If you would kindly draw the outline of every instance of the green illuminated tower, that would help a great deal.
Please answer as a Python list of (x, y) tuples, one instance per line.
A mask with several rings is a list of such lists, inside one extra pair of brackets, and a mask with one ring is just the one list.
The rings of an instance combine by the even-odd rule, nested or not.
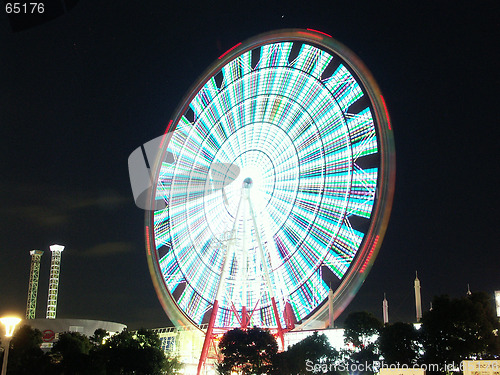
[(40, 250), (30, 250), (31, 260), (30, 277), (29, 282), (28, 295), (26, 313), (26, 319), (35, 319), (36, 313), (37, 296), (38, 288), (39, 275), (40, 265), (41, 258), (44, 252)]

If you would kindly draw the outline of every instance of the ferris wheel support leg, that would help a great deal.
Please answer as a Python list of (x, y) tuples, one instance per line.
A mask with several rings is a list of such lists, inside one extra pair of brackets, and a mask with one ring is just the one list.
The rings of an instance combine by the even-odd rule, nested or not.
[(217, 292), (209, 322), (205, 336), (204, 342), (198, 365), (197, 374), (201, 375), (201, 371), (205, 363), (212, 338), (213, 330), (218, 309), (219, 300), (222, 296), (222, 291), (224, 283), (225, 276), (227, 271), (227, 266), (230, 253), (233, 247), (234, 237), (241, 205), (242, 198), (240, 198), (237, 209), (230, 238), (224, 258), (222, 267), (221, 278), (220, 276)]
[(272, 290), (271, 282), (269, 274), (269, 270), (265, 258), (261, 239), (259, 233), (256, 219), (251, 200), (248, 194), (247, 198), (251, 216), (255, 232), (255, 234), (259, 250), (265, 277), (266, 283), (268, 287), (268, 291), (271, 298), (273, 312), (277, 323), (277, 328), (283, 350), (285, 349), (284, 344), (284, 335), (278, 311), (273, 289)]
[(205, 363), (212, 338), (213, 330), (218, 309), (218, 300), (215, 300), (214, 303), (212, 312), (210, 318), (205, 337), (197, 370), (197, 374), (200, 375), (203, 367)]
[[(245, 209), (243, 209), (242, 222), (242, 273), (242, 290), (241, 297), (242, 303), (240, 324), (242, 329), (247, 329), (249, 323), (249, 319), (246, 306), (248, 301), (247, 300), (247, 288), (246, 288), (248, 280), (247, 279), (247, 241), (246, 224), (246, 220)], [(245, 200), (241, 203), (245, 206)]]
[(278, 335), (280, 338), (281, 343), (282, 345), (282, 349), (285, 350), (284, 335), (283, 328), (282, 328), (276, 303), (274, 295), (271, 299), (272, 303), (273, 310), (277, 324)]
[(248, 326), (248, 316), (246, 306), (242, 306), (241, 317), (241, 324), (240, 324), (242, 329), (246, 329)]

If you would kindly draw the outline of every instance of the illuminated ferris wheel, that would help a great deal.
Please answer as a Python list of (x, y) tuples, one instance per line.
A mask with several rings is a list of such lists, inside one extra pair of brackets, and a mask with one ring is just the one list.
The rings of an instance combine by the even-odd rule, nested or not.
[(146, 233), (149, 265), (158, 295), (172, 322), (183, 326), (209, 323), (213, 327), (259, 326), (283, 330), (319, 317), (324, 313), (329, 290), (333, 290), (335, 316), (339, 315), (362, 283), (377, 253), (387, 225), (394, 190), (395, 160), (391, 126), (383, 98), (370, 73), (353, 53), (327, 35), (313, 30), (282, 30), (261, 35), (238, 45), (221, 56), (199, 79), (181, 103), (167, 129), (153, 172), (155, 185), (150, 200), (165, 201), (163, 209), (148, 212), (146, 219)]

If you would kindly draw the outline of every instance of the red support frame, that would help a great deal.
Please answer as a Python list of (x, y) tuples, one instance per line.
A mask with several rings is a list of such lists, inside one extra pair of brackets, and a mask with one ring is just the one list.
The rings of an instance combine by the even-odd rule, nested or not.
[(201, 370), (205, 363), (208, 354), (210, 343), (212, 339), (213, 330), (218, 310), (218, 304), (219, 306), (218, 300), (215, 300), (207, 329), (205, 336), (204, 342), (197, 370), (197, 375), (201, 375)]

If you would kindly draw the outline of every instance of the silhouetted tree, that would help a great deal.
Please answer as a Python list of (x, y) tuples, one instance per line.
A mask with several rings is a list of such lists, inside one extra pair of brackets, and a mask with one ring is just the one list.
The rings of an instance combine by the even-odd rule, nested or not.
[(285, 351), (277, 355), (275, 363), (275, 373), (282, 375), (296, 374), (303, 375), (314, 373), (316, 368), (318, 372), (329, 374), (333, 372), (333, 366), (329, 366), (338, 360), (339, 354), (336, 350), (332, 348), (327, 337), (323, 334), (319, 335), (317, 331), (310, 336), (297, 343), (290, 347)]
[(425, 353), (425, 361), (431, 363), (457, 363), (465, 359), (490, 359), (500, 354), (500, 343), (499, 338), (494, 331), (499, 329), (499, 324), (495, 314), (493, 300), (487, 293), (473, 293), (472, 295), (456, 299), (451, 299), (447, 296), (434, 297), (433, 302), (433, 310), (424, 313), (422, 320), (422, 330)]
[(109, 333), (105, 330), (101, 328), (97, 328), (94, 332), (93, 336), (89, 337), (89, 339), (91, 343), (94, 348), (98, 348), (103, 344), (105, 340), (109, 335)]
[(8, 369), (8, 375), (29, 375), (41, 372), (44, 369), (49, 366), (49, 359), (45, 357), (40, 347), (42, 340), (42, 333), (38, 329), (34, 329), (27, 325), (24, 325), (17, 329), (10, 343), (11, 347), (9, 352)]
[[(346, 344), (352, 344), (354, 349), (344, 354), (346, 358), (346, 363), (354, 369), (353, 365), (357, 366), (371, 364), (379, 360), (380, 357), (377, 343), (377, 339), (383, 327), (383, 323), (371, 313), (362, 311), (364, 312), (354, 312), (349, 314), (344, 322), (344, 340)], [(373, 374), (373, 371), (364, 367), (356, 371), (361, 374)]]
[(17, 330), (11, 342), (11, 350), (9, 354), (9, 364), (8, 375), (30, 375), (34, 374), (49, 375), (176, 375), (182, 366), (177, 358), (170, 358), (166, 356), (161, 348), (161, 342), (157, 334), (149, 330), (142, 329), (133, 334), (126, 330), (114, 336), (108, 337), (108, 333), (101, 329), (96, 330), (91, 338), (77, 332), (67, 332), (60, 334), (49, 354), (44, 355), (40, 347), (42, 340), (42, 332), (28, 326), (24, 326)]
[(163, 375), (169, 367), (168, 360), (160, 346), (161, 342), (157, 334), (149, 330), (142, 329), (137, 332), (135, 337), (131, 332), (125, 330), (107, 339), (98, 352), (102, 357), (106, 364), (106, 374), (109, 375)]
[(363, 348), (374, 341), (374, 336), (379, 334), (383, 327), (383, 323), (371, 313), (364, 311), (360, 312), (354, 312), (349, 314), (344, 322), (344, 337), (347, 344), (351, 343), (356, 347)]
[(416, 363), (418, 357), (419, 345), (418, 341), (419, 337), (418, 333), (412, 324), (397, 322), (385, 326), (380, 333), (379, 342), (379, 346), (380, 352), (383, 357), (386, 364), (397, 364), (401, 365), (405, 364), (409, 366)]
[(92, 347), (92, 345), (88, 337), (78, 332), (66, 332), (59, 335), (59, 339), (54, 345), (51, 351), (53, 361), (52, 361), (56, 369), (55, 373), (60, 373), (66, 375), (97, 374), (92, 365), (90, 354)]
[(222, 374), (228, 374), (235, 371), (245, 375), (250, 374), (265, 374), (272, 371), (274, 357), (276, 356), (278, 346), (276, 341), (269, 331), (258, 328), (253, 328), (245, 331), (238, 329), (234, 329), (225, 333), (220, 341), (219, 346), (223, 359), (218, 365), (218, 371)]

